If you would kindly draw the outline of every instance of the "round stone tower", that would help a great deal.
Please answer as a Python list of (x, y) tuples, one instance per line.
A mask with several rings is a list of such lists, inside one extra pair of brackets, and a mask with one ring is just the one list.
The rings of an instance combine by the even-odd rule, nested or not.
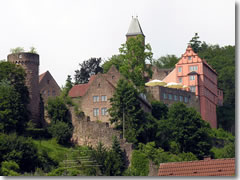
[(39, 56), (38, 54), (22, 52), (20, 53), (9, 54), (7, 58), (9, 62), (11, 62), (17, 64), (21, 66), (25, 69), (26, 74), (26, 78), (25, 83), (28, 88), (29, 92), (29, 96), (30, 100), (28, 107), (29, 111), (31, 112), (30, 119), (33, 122), (37, 124), (35, 125), (40, 125), (40, 110), (39, 105), (40, 101), (39, 82)]

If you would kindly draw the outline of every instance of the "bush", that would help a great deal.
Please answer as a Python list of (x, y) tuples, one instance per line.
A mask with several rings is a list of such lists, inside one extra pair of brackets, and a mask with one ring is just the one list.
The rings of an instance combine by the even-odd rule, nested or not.
[(136, 176), (148, 176), (149, 170), (149, 161), (147, 157), (147, 155), (142, 152), (138, 150), (134, 150), (132, 154), (131, 165), (130, 169), (128, 170), (129, 175)]
[(50, 138), (51, 136), (49, 133), (47, 129), (37, 128), (27, 128), (25, 134), (25, 136), (31, 137), (35, 139)]
[(0, 175), (3, 176), (18, 176), (21, 175), (17, 172), (19, 172), (19, 166), (16, 162), (12, 161), (6, 161), (2, 162), (0, 171)]
[(56, 123), (51, 123), (49, 127), (48, 126), (48, 131), (52, 136), (52, 137), (56, 138), (57, 142), (60, 144), (64, 145), (68, 145), (70, 144), (70, 140), (72, 136), (73, 130), (73, 128), (68, 124), (64, 122), (60, 121), (56, 121)]

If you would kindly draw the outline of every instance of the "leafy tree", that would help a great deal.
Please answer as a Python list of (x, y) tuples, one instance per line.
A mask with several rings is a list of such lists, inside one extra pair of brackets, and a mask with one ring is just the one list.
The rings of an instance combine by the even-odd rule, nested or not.
[(152, 59), (153, 53), (151, 52), (151, 48), (150, 44), (144, 45), (144, 40), (142, 35), (139, 35), (135, 38), (131, 38), (124, 44), (122, 46), (119, 50), (120, 52), (120, 56), (123, 62), (123, 63), (120, 68), (120, 73), (124, 75), (126, 78), (131, 80), (135, 85), (137, 87), (141, 90), (140, 91), (144, 92), (145, 88), (144, 87), (145, 83), (148, 79), (152, 77), (152, 74), (151, 65), (149, 66), (146, 65), (146, 61), (149, 61), (150, 64), (152, 64)]
[(19, 67), (14, 64), (7, 62), (0, 62), (0, 131), (8, 133), (13, 131), (18, 133), (22, 133), (24, 130), (29, 119), (28, 118), (28, 113), (27, 107), (29, 100), (29, 95), (28, 90), (24, 83), (25, 79), (25, 74), (24, 70), (20, 67)]
[(153, 61), (153, 64), (159, 68), (161, 69), (164, 68), (174, 68), (176, 63), (179, 61), (179, 57), (178, 59), (175, 55), (165, 55), (167, 56), (163, 56), (158, 59)]
[(126, 156), (124, 152), (121, 150), (119, 142), (116, 137), (115, 135), (113, 138), (113, 141), (112, 148), (109, 152), (105, 162), (106, 170), (106, 174), (104, 175), (111, 176), (119, 176), (123, 175), (123, 173), (126, 168), (126, 163), (125, 165), (126, 160)]
[(102, 67), (103, 69), (103, 73), (107, 73), (108, 71), (111, 67), (113, 64), (119, 71), (120, 69), (120, 68), (123, 64), (123, 59), (120, 59), (123, 57), (119, 55), (113, 55), (113, 56), (103, 63)]
[(20, 168), (20, 172), (23, 172), (28, 171), (26, 172), (34, 171), (35, 169), (38, 165), (38, 160), (37, 149), (33, 142), (31, 138), (27, 138), (20, 136), (15, 135), (17, 134), (12, 134), (8, 135), (4, 134), (0, 134), (0, 162), (7, 161), (12, 161), (16, 162), (19, 166)]
[(46, 107), (52, 123), (56, 124), (57, 121), (62, 121), (67, 123), (71, 123), (70, 120), (69, 115), (69, 111), (63, 99), (59, 97), (55, 97), (53, 98), (49, 98), (48, 100), (47, 107)]
[(189, 42), (194, 52), (197, 53), (201, 50), (201, 43), (203, 42), (199, 41), (199, 38), (198, 33), (195, 33), (195, 35)]
[(82, 62), (84, 63), (79, 64), (80, 68), (80, 70), (76, 70), (75, 73), (75, 84), (83, 84), (88, 82), (90, 78), (91, 75), (94, 75), (100, 72), (101, 73), (104, 71), (100, 65), (102, 61), (102, 59), (100, 58), (91, 58), (88, 60)]
[(62, 89), (61, 97), (63, 98), (67, 98), (68, 96), (69, 91), (70, 91), (73, 86), (73, 84), (72, 79), (70, 75), (67, 76), (69, 77), (67, 77), (65, 85)]
[(18, 47), (10, 49), (10, 51), (13, 55), (13, 53), (18, 53), (25, 52), (24, 48), (22, 47)]
[(138, 150), (133, 150), (132, 154), (131, 165), (129, 170), (129, 172), (130, 170), (129, 175), (136, 176), (148, 176), (149, 170), (149, 161), (147, 157), (147, 155), (142, 152)]
[(140, 103), (137, 97), (138, 97), (138, 93), (136, 89), (134, 87), (131, 82), (129, 82), (126, 80), (120, 79), (118, 82), (116, 90), (113, 96), (110, 100), (111, 104), (111, 108), (109, 109), (109, 113), (111, 117), (110, 119), (111, 123), (114, 123), (116, 128), (122, 130), (123, 128), (123, 115), (125, 118), (125, 137), (129, 142), (133, 142), (136, 143), (138, 135), (143, 131), (143, 129), (139, 127), (144, 123), (140, 120), (143, 119), (143, 111), (141, 108)]
[(171, 139), (177, 143), (178, 143), (180, 150), (180, 152), (191, 152), (197, 156), (198, 158), (202, 158), (207, 155), (210, 155), (210, 150), (212, 146), (211, 138), (209, 132), (210, 134), (210, 127), (208, 123), (202, 120), (200, 115), (196, 110), (192, 108), (188, 108), (182, 103), (177, 103), (172, 105), (169, 109), (168, 116), (168, 123), (169, 121), (168, 128), (170, 129), (170, 133)]
[(0, 175), (3, 176), (18, 176), (21, 175), (17, 172), (19, 172), (19, 166), (16, 162), (12, 161), (6, 161), (2, 162), (0, 171)]
[(57, 142), (62, 145), (68, 145), (72, 142), (70, 142), (72, 135), (73, 131), (73, 127), (67, 123), (62, 121), (55, 121), (55, 123), (51, 123), (49, 127), (48, 128), (49, 133), (53, 136), (52, 137), (56, 138)]
[(166, 119), (167, 117), (168, 109), (167, 105), (162, 102), (158, 101), (153, 101), (152, 103), (151, 101), (152, 109), (152, 113), (153, 117), (159, 120), (162, 119)]

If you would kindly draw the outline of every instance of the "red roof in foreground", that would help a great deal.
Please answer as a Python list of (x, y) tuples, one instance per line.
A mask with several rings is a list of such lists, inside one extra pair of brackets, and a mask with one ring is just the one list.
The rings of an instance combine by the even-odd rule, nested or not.
[(195, 161), (181, 162), (161, 163), (159, 169), (158, 176), (234, 176), (235, 174), (235, 158), (220, 159), (216, 159), (206, 158), (203, 160)]
[(88, 90), (89, 87), (94, 80), (96, 76), (97, 75), (92, 75), (88, 83), (84, 84), (81, 84), (73, 86), (69, 92), (69, 96), (72, 97), (80, 97), (85, 95)]

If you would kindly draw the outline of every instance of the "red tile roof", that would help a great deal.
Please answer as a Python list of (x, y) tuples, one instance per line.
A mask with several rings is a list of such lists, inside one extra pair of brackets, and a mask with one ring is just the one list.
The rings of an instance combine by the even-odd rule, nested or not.
[(96, 75), (92, 75), (90, 78), (89, 82), (85, 84), (81, 84), (73, 86), (71, 90), (69, 92), (69, 96), (72, 97), (80, 97), (85, 95), (89, 88), (89, 87), (92, 83), (96, 77)]
[(45, 72), (40, 75), (39, 76), (39, 82), (41, 82), (41, 81), (45, 75), (46, 75), (48, 71)]
[(207, 159), (196, 161), (181, 162), (161, 163), (160, 166), (158, 174), (160, 176), (234, 176), (235, 174), (235, 158), (219, 159), (213, 159), (207, 158)]

